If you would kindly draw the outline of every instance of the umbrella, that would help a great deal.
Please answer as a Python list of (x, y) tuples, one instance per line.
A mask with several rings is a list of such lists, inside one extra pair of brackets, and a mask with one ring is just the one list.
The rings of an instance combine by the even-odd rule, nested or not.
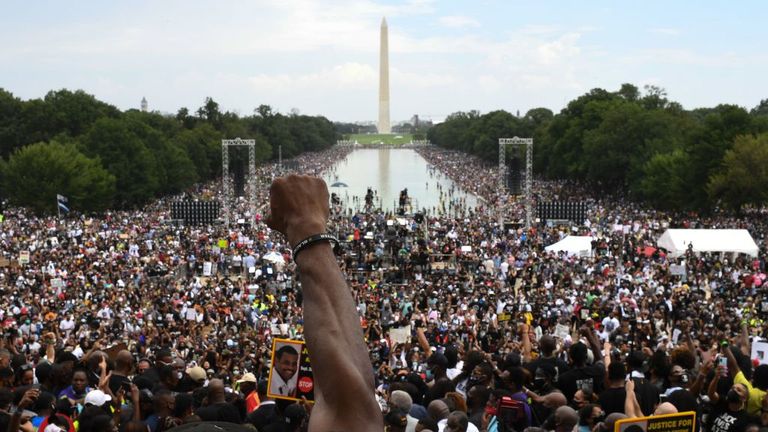
[(331, 187), (348, 187), (348, 185), (346, 183), (342, 182), (336, 182), (332, 184)]

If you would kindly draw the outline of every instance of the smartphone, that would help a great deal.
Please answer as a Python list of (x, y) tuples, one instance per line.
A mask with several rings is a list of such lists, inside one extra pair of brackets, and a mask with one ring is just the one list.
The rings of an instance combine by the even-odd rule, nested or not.
[(728, 364), (728, 360), (726, 356), (721, 356), (719, 357), (718, 358), (718, 365), (727, 368)]

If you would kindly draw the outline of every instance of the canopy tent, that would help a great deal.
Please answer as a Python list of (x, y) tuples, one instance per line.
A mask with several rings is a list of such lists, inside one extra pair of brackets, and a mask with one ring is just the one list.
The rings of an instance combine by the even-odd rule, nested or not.
[(556, 243), (545, 247), (546, 252), (564, 252), (569, 256), (575, 255), (581, 257), (587, 257), (592, 255), (592, 247), (591, 243), (594, 238), (587, 236), (568, 236)]
[(724, 252), (743, 253), (754, 257), (758, 256), (758, 247), (749, 232), (743, 229), (668, 229), (657, 241), (658, 246), (667, 250), (670, 257), (676, 257), (685, 254), (690, 247), (695, 253), (708, 252)]

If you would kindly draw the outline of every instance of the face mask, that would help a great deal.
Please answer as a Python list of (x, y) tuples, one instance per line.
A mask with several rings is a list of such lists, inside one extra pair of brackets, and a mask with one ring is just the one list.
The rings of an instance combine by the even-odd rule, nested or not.
[(534, 379), (534, 387), (538, 389), (542, 389), (546, 384), (546, 380), (542, 378), (538, 378)]
[(741, 402), (741, 398), (739, 394), (733, 389), (730, 389), (727, 394), (726, 399), (729, 404), (732, 403), (737, 403)]
[(427, 370), (426, 373), (426, 379), (427, 381), (431, 381), (434, 377), (432, 370)]
[(182, 379), (183, 378), (183, 374), (180, 370), (178, 373), (177, 371), (177, 375), (178, 379)]

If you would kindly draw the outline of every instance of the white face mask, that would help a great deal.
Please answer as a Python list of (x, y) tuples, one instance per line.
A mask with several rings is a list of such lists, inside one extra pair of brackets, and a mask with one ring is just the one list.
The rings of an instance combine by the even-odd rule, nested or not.
[(178, 373), (177, 371), (177, 376), (180, 381), (183, 377), (183, 374), (180, 370)]

